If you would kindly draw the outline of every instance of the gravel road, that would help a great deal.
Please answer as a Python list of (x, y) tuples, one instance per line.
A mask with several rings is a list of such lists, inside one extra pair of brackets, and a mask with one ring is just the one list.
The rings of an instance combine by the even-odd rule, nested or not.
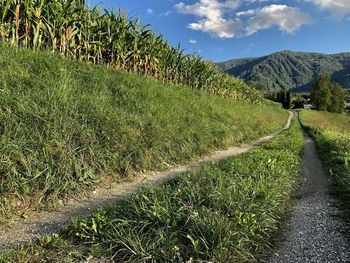
[(280, 241), (280, 245), (268, 261), (272, 263), (281, 262), (295, 262), (306, 263), (310, 262), (314, 263), (318, 262), (322, 263), (333, 262), (350, 262), (350, 251), (349, 240), (339, 231), (346, 228), (343, 222), (333, 216), (339, 212), (336, 204), (336, 200), (329, 194), (330, 190), (331, 179), (324, 170), (316, 151), (314, 141), (306, 134), (305, 139), (304, 153), (302, 161), (302, 185), (296, 197), (295, 204), (290, 218), (287, 222)]

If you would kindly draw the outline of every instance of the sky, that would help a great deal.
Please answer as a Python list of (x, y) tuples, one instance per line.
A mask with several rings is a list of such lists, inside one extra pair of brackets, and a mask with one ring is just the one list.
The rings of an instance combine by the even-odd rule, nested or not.
[(101, 8), (112, 9), (124, 9), (130, 18), (140, 18), (143, 25), (151, 25), (155, 32), (162, 35), (174, 46), (180, 43), (187, 53), (195, 53), (206, 59), (219, 62), (237, 58), (261, 56), (284, 50), (329, 53), (350, 52), (350, 0), (85, 0), (90, 6), (98, 4)]

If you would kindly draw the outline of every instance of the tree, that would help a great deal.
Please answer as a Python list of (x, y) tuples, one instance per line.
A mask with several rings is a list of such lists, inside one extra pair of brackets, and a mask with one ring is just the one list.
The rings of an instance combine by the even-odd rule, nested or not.
[(332, 84), (330, 76), (326, 75), (323, 75), (319, 76), (312, 90), (310, 95), (311, 101), (315, 108), (320, 111), (327, 111), (328, 108), (331, 103), (332, 98), (331, 97), (331, 88)]
[(343, 112), (345, 104), (344, 105), (344, 100), (345, 94), (343, 89), (339, 84), (333, 83), (332, 82), (331, 91), (331, 102), (327, 110), (330, 112), (341, 113)]
[(292, 104), (291, 93), (285, 89), (281, 90), (277, 91), (279, 92), (274, 91), (269, 93), (265, 93), (265, 98), (282, 104), (283, 108), (287, 109), (291, 109), (292, 108)]
[(288, 109), (290, 109), (292, 106), (291, 99), (291, 95), (290, 91), (288, 91), (284, 89), (285, 90), (281, 90), (277, 93), (277, 97), (276, 100), (282, 104), (283, 108)]
[(332, 82), (330, 76), (326, 75), (321, 75), (317, 80), (316, 84), (311, 92), (310, 96), (312, 104), (315, 106), (316, 110), (333, 112), (338, 113), (342, 113), (344, 109), (344, 105), (345, 97), (343, 88), (338, 84)]
[(295, 109), (299, 109), (304, 108), (304, 104), (307, 104), (307, 100), (303, 98), (303, 97), (299, 95), (295, 95), (293, 101), (293, 108)]
[(292, 107), (291, 94), (289, 90), (286, 92), (286, 96), (284, 108), (287, 109), (291, 109)]

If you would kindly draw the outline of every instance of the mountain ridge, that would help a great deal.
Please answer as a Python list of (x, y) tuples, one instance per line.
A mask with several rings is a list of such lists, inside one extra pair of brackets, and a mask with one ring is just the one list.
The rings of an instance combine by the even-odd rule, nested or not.
[(267, 92), (282, 89), (286, 89), (294, 91), (310, 91), (318, 75), (325, 74), (331, 75), (332, 79), (344, 87), (350, 89), (350, 52), (343, 52), (332, 54), (327, 54), (315, 52), (298, 52), (287, 50), (283, 50), (264, 56), (243, 58), (225, 61), (216, 64), (224, 71), (229, 74), (242, 79), (246, 81), (252, 85), (260, 88)]

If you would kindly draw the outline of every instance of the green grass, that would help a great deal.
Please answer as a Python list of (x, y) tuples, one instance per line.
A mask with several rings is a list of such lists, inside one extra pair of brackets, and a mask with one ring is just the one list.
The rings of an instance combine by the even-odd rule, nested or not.
[(349, 115), (345, 114), (340, 114), (310, 110), (302, 110), (300, 113), (301, 121), (306, 125), (314, 128), (315, 129), (332, 131), (337, 132), (344, 134), (350, 134), (350, 120)]
[(285, 214), (291, 197), (299, 179), (300, 156), (303, 148), (303, 134), (294, 121), (290, 130), (285, 131), (274, 140), (247, 153), (220, 161), (181, 175), (170, 182), (162, 185), (145, 187), (126, 200), (96, 211), (89, 217), (78, 219), (68, 226), (59, 234), (43, 237), (37, 242), (4, 253), (0, 258), (4, 262), (70, 262), (89, 259), (112, 259), (116, 262), (245, 262), (254, 261), (267, 251), (270, 245), (271, 238)]
[(315, 138), (319, 154), (325, 166), (333, 178), (333, 190), (341, 202), (343, 218), (350, 223), (350, 117), (346, 114), (337, 114), (324, 112), (310, 111), (301, 111), (300, 116), (303, 124), (312, 136)]
[(167, 84), (136, 75), (119, 72), (105, 67), (72, 62), (50, 53), (41, 53), (1, 46), (0, 51), (0, 183), (0, 219), (9, 215), (11, 211), (23, 210), (27, 207), (33, 208), (52, 203), (57, 199), (87, 190), (105, 180), (123, 178), (136, 172), (148, 170), (160, 170), (174, 164), (184, 163), (217, 149), (247, 142), (280, 129), (287, 120), (288, 113), (272, 105), (258, 105), (240, 102), (175, 85)]

